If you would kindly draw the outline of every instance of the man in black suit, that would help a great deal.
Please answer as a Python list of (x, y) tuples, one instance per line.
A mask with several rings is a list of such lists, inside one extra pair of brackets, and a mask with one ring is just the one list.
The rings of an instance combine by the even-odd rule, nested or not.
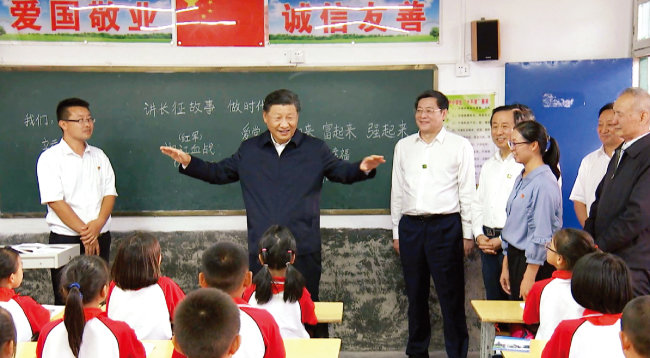
[(614, 116), (612, 123), (616, 134), (625, 140), (616, 150), (608, 166), (607, 172), (597, 188), (595, 202), (591, 205), (590, 215), (585, 224), (585, 230), (591, 233), (600, 249), (619, 256), (624, 259), (630, 269), (635, 296), (650, 295), (650, 135), (650, 95), (647, 91), (637, 88), (627, 88), (618, 98), (614, 104)]

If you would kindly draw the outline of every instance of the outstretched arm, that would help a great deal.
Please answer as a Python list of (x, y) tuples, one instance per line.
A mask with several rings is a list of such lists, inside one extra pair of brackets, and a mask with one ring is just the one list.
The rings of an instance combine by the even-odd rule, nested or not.
[(190, 163), (191, 159), (191, 156), (183, 151), (182, 150), (171, 147), (165, 146), (161, 146), (160, 151), (164, 154), (170, 157), (176, 161), (177, 162), (186, 167)]
[(385, 161), (384, 156), (378, 155), (372, 155), (365, 157), (360, 164), (360, 170), (366, 172), (370, 171), (376, 168), (381, 164), (385, 163)]

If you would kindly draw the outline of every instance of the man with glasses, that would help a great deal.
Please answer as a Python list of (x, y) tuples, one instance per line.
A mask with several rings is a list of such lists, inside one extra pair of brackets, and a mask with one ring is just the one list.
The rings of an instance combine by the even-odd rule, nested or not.
[[(41, 153), (37, 165), (37, 173), (41, 202), (47, 205), (46, 221), (50, 229), (49, 244), (80, 244), (81, 254), (98, 255), (108, 262), (111, 239), (109, 230), (111, 214), (117, 194), (115, 186), (115, 177), (110, 161), (102, 150), (87, 143), (93, 133), (95, 120), (91, 115), (88, 102), (78, 98), (69, 98), (60, 102), (57, 107), (57, 121), (63, 133), (62, 141)], [(56, 306), (65, 304), (60, 292), (59, 285), (61, 268), (51, 270), (52, 280)]]
[(623, 139), (623, 144), (616, 149), (605, 174), (596, 191), (596, 199), (591, 206), (590, 214), (585, 223), (585, 230), (590, 233), (601, 250), (614, 254), (622, 258), (629, 267), (635, 296), (650, 295), (650, 135), (650, 94), (641, 88), (628, 88), (618, 97), (613, 106), (614, 115), (611, 121), (615, 134)]
[(409, 334), (406, 353), (409, 357), (427, 357), (431, 333), (430, 319), (428, 303), (429, 299), (430, 277), (433, 279), (442, 311), (446, 353), (451, 358), (466, 357), (468, 348), (468, 334), (465, 315), (464, 265), (463, 254), (468, 255), (473, 249), (471, 218), (471, 207), (475, 194), (474, 150), (468, 140), (445, 129), (443, 124), (448, 112), (449, 100), (441, 92), (429, 90), (422, 93), (415, 101), (415, 120), (419, 132), (402, 139), (395, 146), (392, 177), (391, 214), (393, 225), (393, 247), (400, 256), (409, 304), (408, 308)]

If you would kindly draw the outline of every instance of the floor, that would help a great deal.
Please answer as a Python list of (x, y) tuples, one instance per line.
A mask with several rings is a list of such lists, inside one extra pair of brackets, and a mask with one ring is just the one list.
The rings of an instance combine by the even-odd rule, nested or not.
[[(339, 357), (340, 358), (406, 358), (405, 352), (391, 351), (382, 352), (370, 351), (361, 352), (357, 351), (353, 352), (351, 351), (341, 351)], [(434, 351), (430, 353), (430, 358), (443, 358), (448, 357), (444, 351)], [(467, 358), (479, 358), (479, 352), (469, 352)]]

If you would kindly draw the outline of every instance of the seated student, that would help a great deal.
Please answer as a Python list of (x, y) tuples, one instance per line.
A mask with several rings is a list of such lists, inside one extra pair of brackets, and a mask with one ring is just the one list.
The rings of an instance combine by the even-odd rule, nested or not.
[[(282, 358), (286, 356), (283, 342), (279, 328), (272, 315), (266, 310), (248, 305), (241, 297), (244, 291), (251, 283), (252, 274), (248, 269), (248, 255), (245, 249), (231, 242), (219, 242), (209, 248), (203, 253), (201, 271), (198, 277), (200, 286), (220, 289), (230, 295), (239, 308), (240, 312), (240, 325), (241, 345), (234, 357)], [(173, 357), (181, 357), (175, 351)]]
[(17, 251), (10, 247), (4, 247), (0, 249), (0, 306), (11, 312), (17, 331), (17, 342), (23, 342), (36, 339), (43, 326), (50, 321), (50, 312), (31, 298), (27, 296), (21, 296), (13, 290), (21, 285), (23, 278), (22, 260)]
[(620, 333), (620, 338), (622, 346), (623, 352), (626, 358), (650, 358), (650, 296), (638, 296), (628, 303), (624, 308), (621, 320), (622, 329)]
[(618, 257), (611, 254), (600, 252), (596, 252), (586, 255), (578, 260), (574, 268), (571, 284), (571, 291), (576, 302), (584, 307), (585, 311), (582, 318), (562, 321), (558, 326), (543, 351), (542, 358), (588, 357), (606, 357), (611, 358), (624, 357), (618, 335), (621, 330), (620, 319), (623, 308), (632, 297), (632, 289), (629, 272), (625, 263)]
[(310, 338), (303, 324), (317, 325), (317, 319), (314, 311), (315, 307), (310, 295), (305, 286), (304, 279), (300, 272), (293, 266), (296, 256), (296, 242), (290, 230), (286, 226), (273, 225), (264, 233), (259, 243), (259, 259), (263, 267), (253, 278), (253, 284), (246, 289), (243, 295), (243, 299), (253, 306), (258, 306), (267, 310), (272, 314), (279, 327), (283, 338)]
[(579, 318), (583, 316), (584, 308), (575, 302), (571, 293), (571, 280), (572, 270), (575, 264), (582, 256), (596, 251), (593, 239), (586, 231), (570, 228), (558, 230), (547, 245), (547, 262), (556, 268), (550, 279), (538, 281), (534, 284), (526, 300), (523, 316), (524, 322), (529, 325), (540, 323), (535, 339), (549, 340), (554, 330), (562, 320)]
[(108, 293), (109, 273), (105, 261), (98, 256), (85, 255), (76, 257), (66, 265), (61, 275), (61, 289), (66, 301), (64, 314), (64, 318), (53, 321), (44, 326), (38, 340), (36, 352), (38, 358), (66, 358), (70, 357), (87, 358), (144, 358), (146, 354), (143, 345), (137, 338), (135, 333), (126, 323), (110, 319), (100, 307)]
[(240, 315), (239, 310), (231, 298), (221, 290), (210, 288), (201, 288), (190, 293), (177, 307), (174, 317), (174, 328), (175, 334), (172, 339), (176, 351), (182, 352), (187, 358), (220, 358), (231, 357), (240, 346), (241, 338), (239, 334), (240, 324)]
[(17, 335), (12, 316), (8, 311), (1, 307), (0, 308), (0, 358), (10, 358), (15, 356), (16, 350)]
[(158, 240), (150, 234), (144, 233), (137, 233), (121, 241), (111, 271), (112, 281), (109, 287), (108, 297), (106, 301), (106, 311), (110, 319), (126, 322), (136, 332), (138, 339), (161, 340), (171, 339), (172, 333), (172, 321), (175, 308), (185, 295), (181, 288), (171, 279), (161, 275), (160, 264), (162, 259), (160, 246)]

